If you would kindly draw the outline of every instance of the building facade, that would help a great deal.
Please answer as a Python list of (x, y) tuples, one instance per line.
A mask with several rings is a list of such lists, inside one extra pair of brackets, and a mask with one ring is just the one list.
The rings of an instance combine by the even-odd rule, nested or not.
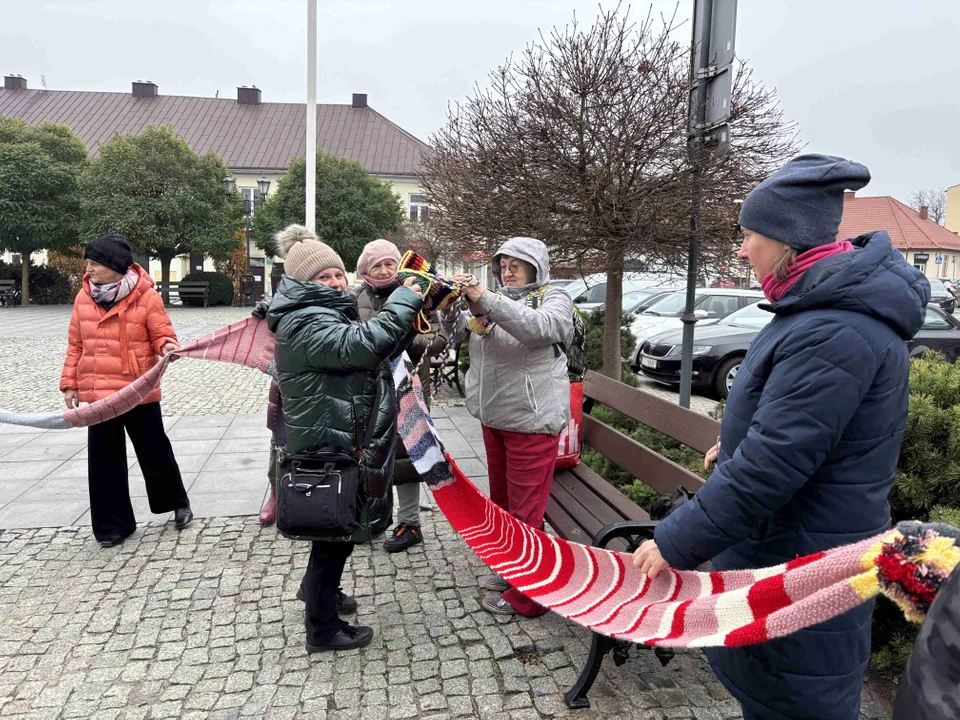
[[(0, 93), (0, 116), (19, 118), (34, 125), (44, 121), (65, 124), (84, 141), (90, 157), (96, 157), (102, 144), (116, 134), (137, 134), (150, 125), (170, 125), (199, 155), (213, 151), (223, 160), (241, 193), (250, 200), (256, 196), (259, 178), (267, 178), (272, 193), (294, 158), (305, 156), (305, 103), (264, 103), (259, 87), (239, 87), (235, 98), (204, 98), (162, 95), (155, 82), (133, 82), (129, 93), (41, 90), (29, 89), (25, 78), (7, 75)], [(322, 104), (317, 106), (317, 148), (342, 158), (357, 161), (372, 175), (390, 184), (398, 195), (406, 217), (412, 220), (425, 220), (429, 211), (416, 177), (423, 157), (430, 147), (370, 107), (365, 94), (353, 94), (350, 104)], [(250, 254), (253, 271), (268, 286), (274, 260), (251, 243)], [(178, 280), (197, 266), (201, 259), (182, 257), (172, 263), (170, 281)], [(149, 272), (159, 280), (160, 262), (149, 261)], [(209, 259), (203, 262), (204, 269), (213, 270)]]
[(907, 261), (931, 279), (940, 278), (955, 280), (960, 276), (960, 236), (928, 218), (924, 207), (919, 212), (890, 197), (857, 197), (852, 191), (844, 194), (844, 211), (839, 232), (840, 239), (853, 238), (865, 233), (877, 230), (886, 230), (895, 248), (901, 252)]

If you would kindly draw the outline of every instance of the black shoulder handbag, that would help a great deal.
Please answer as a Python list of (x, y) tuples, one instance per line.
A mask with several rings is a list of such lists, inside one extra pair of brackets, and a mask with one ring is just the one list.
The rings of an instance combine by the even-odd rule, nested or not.
[(358, 528), (357, 517), (357, 496), (359, 485), (359, 457), (372, 440), (381, 400), (381, 376), (376, 372), (376, 390), (372, 412), (360, 445), (354, 454), (336, 449), (324, 449), (287, 455), (281, 448), (278, 460), (280, 467), (277, 476), (277, 528), (283, 535), (296, 540), (327, 540), (351, 536)]
[(671, 495), (661, 495), (651, 506), (649, 510), (650, 520), (661, 521), (685, 503), (692, 499), (694, 494), (687, 490), (682, 486), (678, 486)]

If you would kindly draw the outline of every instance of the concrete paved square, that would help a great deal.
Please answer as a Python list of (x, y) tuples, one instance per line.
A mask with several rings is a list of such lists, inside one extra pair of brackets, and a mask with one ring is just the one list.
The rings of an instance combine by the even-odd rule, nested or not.
[[(165, 423), (195, 514), (200, 517), (256, 515), (266, 497), (270, 434), (264, 412), (244, 415), (215, 415), (165, 418)], [(58, 527), (74, 524), (87, 515), (88, 504), (86, 430), (41, 431), (4, 424), (0, 431), (0, 528), (31, 527)], [(479, 423), (459, 408), (435, 407), (434, 412), (441, 439), (467, 476), (484, 492), (488, 491), (484, 454), (466, 438), (478, 434)], [(131, 497), (146, 499), (141, 468), (128, 438), (127, 456)], [(133, 503), (139, 522), (154, 520), (145, 503)], [(423, 502), (431, 503), (427, 492)]]
[[(606, 661), (591, 694), (592, 710), (571, 712), (563, 706), (562, 695), (574, 683), (586, 657), (591, 636), (585, 630), (550, 613), (537, 620), (496, 618), (480, 610), (477, 578), (490, 574), (438, 511), (421, 513), (425, 542), (406, 553), (387, 555), (377, 542), (357, 547), (344, 574), (344, 589), (360, 600), (359, 622), (375, 627), (374, 643), (360, 652), (308, 657), (304, 650), (303, 606), (293, 598), (307, 561), (308, 545), (288, 541), (271, 528), (261, 528), (254, 517), (265, 498), (269, 434), (264, 425), (268, 379), (253, 370), (213, 363), (181, 361), (164, 377), (164, 418), (197, 519), (184, 533), (174, 530), (171, 513), (151, 514), (139, 463), (127, 443), (131, 501), (139, 523), (138, 531), (118, 548), (100, 549), (90, 534), (85, 430), (45, 431), (0, 424), (0, 718), (315, 718), (319, 720), (376, 720), (477, 717), (483, 720), (693, 718), (712, 720), (740, 718), (738, 706), (715, 679), (698, 651), (683, 652), (665, 669), (647, 649), (631, 648), (631, 659), (620, 668)], [(59, 409), (63, 403), (56, 387), (64, 350), (69, 308), (0, 308), (0, 406), (21, 411)], [(462, 406), (434, 406), (433, 418), (442, 439), (472, 483), (489, 492), (480, 426)], [(177, 309), (170, 314), (183, 340), (247, 316), (245, 308)], [(862, 718), (889, 718), (889, 707), (866, 688)], [(425, 491), (420, 504), (429, 508), (433, 499)], [(21, 358), (34, 359), (25, 374)]]

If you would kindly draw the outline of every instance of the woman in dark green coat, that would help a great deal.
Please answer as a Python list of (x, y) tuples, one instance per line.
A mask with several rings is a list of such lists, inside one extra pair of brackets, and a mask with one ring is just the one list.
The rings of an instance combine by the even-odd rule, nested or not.
[(357, 499), (358, 529), (352, 536), (313, 543), (309, 564), (302, 582), (306, 605), (306, 648), (308, 652), (355, 648), (368, 644), (374, 632), (371, 627), (346, 625), (336, 614), (337, 593), (345, 563), (356, 543), (369, 541), (386, 530), (392, 515), (392, 490), (390, 481), (397, 439), (397, 401), (388, 359), (398, 353), (411, 339), (414, 318), (423, 305), (419, 287), (410, 281), (393, 293), (378, 316), (369, 322), (360, 322), (356, 301), (347, 291), (344, 264), (338, 255), (304, 227), (292, 226), (276, 236), (285, 260), (285, 274), (267, 316), (268, 326), (276, 334), (275, 361), (282, 400), (287, 452), (293, 454), (316, 448), (357, 449), (370, 422), (374, 422), (373, 439), (360, 457), (360, 482)]

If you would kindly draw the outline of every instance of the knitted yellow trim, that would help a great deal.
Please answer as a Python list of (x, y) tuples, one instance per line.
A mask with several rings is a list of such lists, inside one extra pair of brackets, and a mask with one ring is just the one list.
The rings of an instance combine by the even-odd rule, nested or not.
[(940, 536), (928, 541), (926, 550), (918, 556), (917, 562), (941, 568), (949, 574), (960, 562), (960, 548), (957, 547), (952, 538)]
[(874, 543), (868, 549), (861, 558), (861, 566), (865, 570), (869, 570), (874, 568), (876, 559), (882, 554), (883, 546), (903, 537), (899, 531), (893, 531), (893, 532)]
[(867, 571), (850, 579), (850, 585), (864, 601), (877, 595), (880, 591), (879, 578), (879, 569), (875, 567)]

